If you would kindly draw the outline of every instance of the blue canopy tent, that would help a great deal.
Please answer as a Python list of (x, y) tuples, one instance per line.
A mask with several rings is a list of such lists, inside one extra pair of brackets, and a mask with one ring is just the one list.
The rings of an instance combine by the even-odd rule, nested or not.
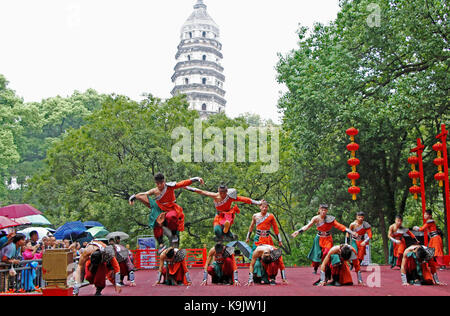
[(69, 222), (63, 225), (56, 230), (54, 234), (55, 238), (59, 240), (65, 239), (69, 239), (73, 241), (75, 240), (87, 230), (84, 224), (80, 221), (75, 221), (77, 222)]

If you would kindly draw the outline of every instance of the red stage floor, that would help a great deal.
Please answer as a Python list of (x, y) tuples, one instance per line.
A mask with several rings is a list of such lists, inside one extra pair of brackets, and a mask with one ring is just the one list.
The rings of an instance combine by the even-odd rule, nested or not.
[[(243, 296), (412, 296), (450, 296), (450, 286), (411, 286), (405, 287), (401, 285), (400, 274), (399, 270), (392, 270), (386, 266), (381, 266), (378, 273), (373, 267), (371, 271), (367, 271), (367, 267), (362, 268), (364, 281), (374, 287), (364, 286), (336, 287), (331, 286), (325, 287), (312, 286), (313, 282), (320, 278), (312, 273), (312, 268), (288, 268), (286, 273), (289, 284), (272, 286), (268, 285), (257, 285), (250, 287), (243, 286), (237, 287), (222, 285), (218, 286), (212, 285), (200, 286), (203, 276), (203, 269), (190, 269), (193, 285), (189, 287), (179, 286), (165, 286), (161, 285), (153, 287), (157, 274), (156, 270), (142, 270), (136, 272), (136, 287), (125, 286), (122, 291), (121, 296)], [(450, 270), (438, 272), (440, 281), (450, 285)], [(80, 289), (80, 296), (88, 296), (95, 294), (95, 290), (91, 285)], [(239, 278), (242, 285), (246, 284), (248, 276), (248, 269), (239, 269)], [(108, 282), (103, 292), (103, 296), (115, 296), (114, 287)], [(352, 272), (353, 279), (356, 285), (356, 274)], [(281, 282), (279, 275), (276, 282)]]

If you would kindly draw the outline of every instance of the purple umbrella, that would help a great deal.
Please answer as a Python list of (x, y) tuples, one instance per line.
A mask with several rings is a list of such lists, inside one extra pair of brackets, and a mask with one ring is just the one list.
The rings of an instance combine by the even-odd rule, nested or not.
[(14, 204), (5, 207), (1, 207), (0, 210), (0, 216), (3, 216), (14, 219), (15, 218), (19, 218), (32, 215), (39, 215), (43, 213), (41, 212), (30, 205), (26, 204)]

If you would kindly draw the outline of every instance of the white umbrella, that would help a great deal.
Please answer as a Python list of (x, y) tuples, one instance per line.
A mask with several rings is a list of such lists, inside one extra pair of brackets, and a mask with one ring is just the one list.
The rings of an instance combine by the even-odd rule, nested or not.
[(24, 234), (27, 238), (28, 239), (30, 238), (29, 234), (31, 233), (29, 232), (35, 231), (38, 233), (39, 239), (40, 241), (43, 237), (48, 236), (49, 232), (50, 231), (45, 228), (41, 227), (30, 227), (28, 228), (27, 228), (18, 232)]
[(120, 237), (121, 240), (124, 240), (129, 239), (129, 235), (123, 232), (111, 232), (113, 233), (109, 233), (105, 238), (109, 240), (109, 239), (117, 237)]

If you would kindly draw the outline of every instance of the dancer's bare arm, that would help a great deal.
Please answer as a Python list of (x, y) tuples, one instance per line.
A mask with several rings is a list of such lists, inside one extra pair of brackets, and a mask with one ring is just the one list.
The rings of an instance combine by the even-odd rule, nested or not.
[(317, 222), (318, 218), (318, 216), (316, 216), (311, 219), (310, 223), (303, 227), (299, 230), (295, 232), (291, 235), (294, 239), (296, 237), (301, 233), (306, 232), (308, 230)]
[(218, 193), (210, 192), (202, 190), (188, 186), (186, 189), (192, 192), (196, 193), (200, 195), (206, 196), (211, 198), (216, 199), (218, 198)]
[(207, 282), (208, 274), (207, 270), (213, 259), (216, 253), (214, 246), (209, 252), (208, 255), (204, 268), (204, 273), (203, 280), (200, 285), (203, 286), (207, 285)]
[(134, 199), (131, 199), (130, 197), (129, 203), (130, 205), (134, 205), (135, 200), (139, 201), (148, 207), (150, 207), (149, 200), (148, 202), (148, 198), (149, 194), (151, 196), (159, 194), (159, 192), (157, 188), (154, 188), (146, 192), (139, 193), (134, 195)]
[(250, 225), (247, 236), (246, 241), (246, 243), (249, 243), (250, 239), (250, 236), (256, 224), (256, 215), (257, 214), (253, 215), (251, 224)]

